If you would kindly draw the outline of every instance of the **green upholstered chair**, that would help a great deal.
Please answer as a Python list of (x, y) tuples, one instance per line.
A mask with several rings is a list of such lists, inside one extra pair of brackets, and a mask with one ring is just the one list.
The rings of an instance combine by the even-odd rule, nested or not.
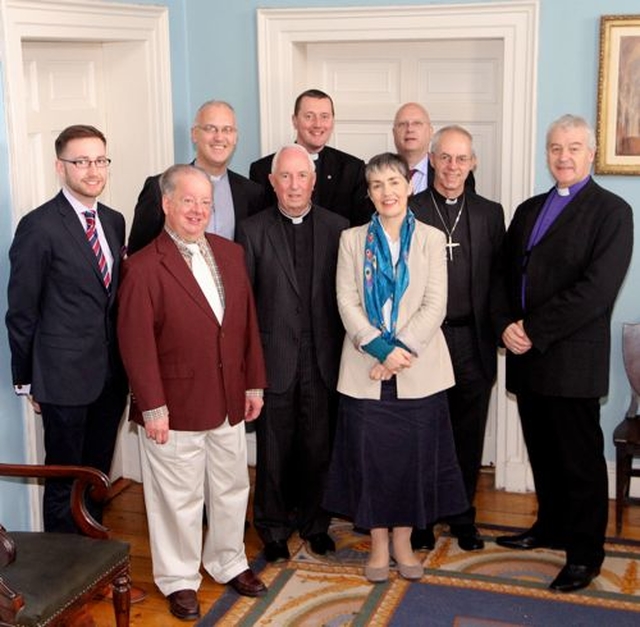
[(88, 512), (85, 505), (86, 492), (99, 502), (106, 498), (110, 484), (108, 478), (100, 471), (87, 467), (22, 465), (0, 463), (0, 476), (46, 478), (73, 478), (72, 511), (74, 519), (83, 535), (45, 532), (9, 532), (0, 526), (0, 626), (49, 627), (66, 625), (84, 606), (109, 585), (113, 585), (113, 603), (116, 627), (129, 626), (130, 600), (129, 547), (127, 543), (109, 538), (107, 529), (95, 521)]
[(614, 430), (613, 439), (616, 450), (616, 502), (615, 506), (616, 528), (616, 535), (620, 534), (622, 527), (623, 510), (626, 503), (639, 501), (629, 496), (631, 477), (640, 477), (640, 469), (633, 467), (633, 459), (640, 456), (640, 416), (638, 412), (640, 397), (640, 324), (623, 324), (623, 358), (625, 367), (631, 387), (631, 402), (625, 417)]

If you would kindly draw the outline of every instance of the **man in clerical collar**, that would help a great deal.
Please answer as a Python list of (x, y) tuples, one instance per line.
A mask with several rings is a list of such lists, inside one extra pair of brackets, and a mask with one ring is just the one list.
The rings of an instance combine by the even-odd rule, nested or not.
[[(429, 153), (433, 129), (429, 113), (422, 105), (414, 102), (409, 102), (402, 105), (397, 111), (394, 118), (392, 130), (396, 151), (407, 160), (410, 170), (410, 181), (412, 185), (414, 195), (423, 192), (428, 186), (433, 186), (434, 170), (429, 157)], [(466, 188), (470, 191), (475, 191), (475, 181), (473, 169), (469, 169), (465, 183)]]
[[(373, 211), (373, 207), (368, 199), (364, 171), (364, 163), (361, 159), (327, 145), (331, 138), (334, 129), (335, 117), (334, 103), (329, 95), (319, 89), (310, 89), (301, 93), (295, 100), (292, 122), (296, 135), (295, 142), (307, 151), (315, 163), (316, 181), (313, 193), (313, 202), (348, 219), (352, 225), (362, 224), (368, 221)], [(274, 154), (271, 154), (251, 163), (249, 177), (263, 186), (265, 190), (265, 207), (273, 205), (276, 199), (269, 181), (269, 177)]]
[(331, 516), (321, 508), (324, 483), (330, 459), (337, 401), (336, 388), (342, 341), (344, 332), (337, 308), (335, 280), (340, 233), (350, 225), (346, 219), (310, 202), (316, 177), (313, 159), (303, 145), (294, 144), (281, 148), (273, 157), (269, 180), (275, 192), (276, 204), (242, 222), (239, 228), (238, 241), (244, 246), (249, 274), (253, 285), (265, 355), (269, 385), (265, 393), (264, 419), (257, 422), (257, 458), (253, 524), (265, 545), (264, 554), (268, 562), (289, 559), (287, 540), (296, 529), (314, 553), (322, 555), (335, 549), (334, 540), (327, 534)]
[[(235, 111), (231, 105), (223, 101), (210, 100), (199, 106), (191, 130), (191, 138), (197, 153), (192, 164), (201, 168), (209, 175), (214, 186), (213, 196), (214, 210), (205, 231), (233, 240), (237, 223), (264, 208), (263, 187), (228, 168), (238, 142), (238, 131)], [(164, 220), (159, 182), (160, 174), (147, 178), (136, 204), (133, 222), (128, 242), (128, 253), (132, 254), (144, 247), (161, 232)]]
[[(182, 620), (196, 620), (200, 614), (197, 592), (201, 582), (200, 565), (219, 583), (227, 584), (240, 594), (253, 597), (265, 595), (266, 587), (249, 568), (243, 544), (244, 524), (250, 488), (247, 464), (245, 422), (255, 420), (261, 412), (266, 377), (257, 319), (241, 246), (205, 231), (211, 215), (212, 185), (208, 174), (193, 165), (175, 165), (161, 175), (162, 204), (166, 217), (165, 229), (148, 246), (127, 260), (119, 295), (118, 327), (122, 356), (132, 392), (129, 418), (138, 424), (143, 483), (155, 583), (168, 600), (171, 613)], [(209, 523), (204, 544), (202, 518), (205, 504)]]
[(549, 587), (558, 592), (569, 592), (586, 587), (601, 572), (608, 513), (608, 481), (600, 418), (600, 398), (609, 393), (610, 327), (613, 306), (630, 262), (633, 243), (633, 219), (631, 207), (624, 200), (598, 185), (590, 176), (596, 146), (593, 128), (581, 117), (566, 114), (551, 124), (546, 137), (547, 166), (556, 184), (550, 191), (526, 200), (517, 208), (505, 238), (505, 302), (496, 301), (496, 328), (507, 350), (507, 389), (515, 394), (536, 489), (538, 512), (533, 526), (521, 534), (497, 537), (497, 544), (514, 549), (554, 548), (566, 551), (566, 563)]
[[(502, 281), (499, 262), (505, 231), (502, 205), (475, 194), (467, 185), (468, 176), (477, 163), (471, 134), (461, 126), (453, 125), (442, 128), (434, 134), (431, 144), (430, 161), (434, 173), (431, 187), (411, 198), (410, 205), (418, 219), (441, 230), (446, 235), (448, 293), (446, 317), (442, 328), (453, 363), (456, 385), (447, 391), (457, 456), (462, 472), (469, 504), (473, 505), (482, 457), (487, 415), (492, 387), (496, 376), (498, 338), (494, 332), (490, 312), (492, 290)], [(473, 506), (465, 513), (445, 519), (461, 548), (468, 551), (482, 549), (484, 543), (475, 526), (475, 510)], [(412, 539), (413, 548), (433, 548), (435, 541), (432, 527), (413, 530)]]

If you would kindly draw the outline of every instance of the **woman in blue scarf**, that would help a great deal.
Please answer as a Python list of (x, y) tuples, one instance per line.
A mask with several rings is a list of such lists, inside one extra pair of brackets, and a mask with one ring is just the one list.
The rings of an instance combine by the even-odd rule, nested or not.
[(338, 384), (341, 406), (324, 505), (328, 510), (352, 518), (356, 526), (371, 529), (371, 552), (364, 572), (369, 581), (380, 582), (388, 579), (390, 558), (389, 539), (400, 576), (417, 580), (424, 574), (421, 562), (410, 546), (411, 527), (422, 528), (440, 518), (466, 510), (468, 505), (455, 453), (445, 390), (455, 384), (448, 350), (440, 328), (446, 312), (447, 287), (445, 237), (439, 230), (416, 221), (407, 204), (411, 191), (406, 160), (398, 155), (386, 153), (373, 157), (366, 167), (368, 194), (377, 209), (369, 224), (342, 232), (337, 273), (338, 308), (346, 331)]

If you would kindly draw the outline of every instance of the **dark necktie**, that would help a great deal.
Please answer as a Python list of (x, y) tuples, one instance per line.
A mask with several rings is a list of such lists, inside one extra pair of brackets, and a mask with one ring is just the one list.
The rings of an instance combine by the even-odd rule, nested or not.
[(90, 245), (97, 259), (98, 265), (104, 284), (107, 289), (110, 287), (111, 279), (107, 263), (99, 241), (95, 220), (96, 218), (95, 211), (89, 210), (84, 212), (87, 224), (86, 235)]

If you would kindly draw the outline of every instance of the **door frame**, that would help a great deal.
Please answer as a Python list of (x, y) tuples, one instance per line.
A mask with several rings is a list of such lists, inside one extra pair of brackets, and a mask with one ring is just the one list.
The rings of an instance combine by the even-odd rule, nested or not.
[[(170, 51), (168, 7), (131, 5), (98, 1), (90, 2), (79, 0), (4, 0), (0, 5), (0, 16), (2, 24), (2, 40), (0, 52), (2, 61), (4, 98), (6, 109), (8, 150), (9, 154), (12, 216), (14, 228), (21, 216), (31, 209), (31, 183), (29, 168), (20, 166), (29, 162), (27, 119), (24, 106), (27, 96), (23, 72), (23, 42), (38, 40), (63, 43), (80, 42), (109, 44), (134, 43), (145, 47), (146, 64), (141, 70), (147, 78), (147, 110), (144, 117), (149, 128), (149, 143), (146, 148), (150, 173), (160, 171), (174, 160)], [(39, 463), (38, 438), (32, 411), (28, 404), (23, 403), (24, 438), (27, 463)], [(29, 496), (32, 529), (40, 528), (41, 497), (37, 489), (30, 489)], [(125, 454), (119, 463), (123, 466), (117, 470), (124, 476), (134, 476), (139, 465), (137, 459), (127, 460)], [(129, 455), (135, 455), (137, 451), (129, 450)]]
[[(537, 47), (539, 28), (539, 0), (524, 0), (517, 2), (499, 2), (457, 5), (307, 9), (257, 9), (257, 26), (261, 133), (262, 154), (272, 153), (290, 137), (290, 120), (292, 104), (297, 94), (294, 76), (305, 70), (305, 44), (319, 42), (388, 41), (454, 39), (501, 39), (503, 43), (503, 108), (501, 154), (502, 164), (500, 198), (508, 222), (516, 206), (532, 194), (534, 173), (537, 66)], [(533, 485), (515, 403), (506, 393), (504, 357), (500, 355), (498, 368), (496, 478), (496, 487), (514, 491), (531, 490)]]

